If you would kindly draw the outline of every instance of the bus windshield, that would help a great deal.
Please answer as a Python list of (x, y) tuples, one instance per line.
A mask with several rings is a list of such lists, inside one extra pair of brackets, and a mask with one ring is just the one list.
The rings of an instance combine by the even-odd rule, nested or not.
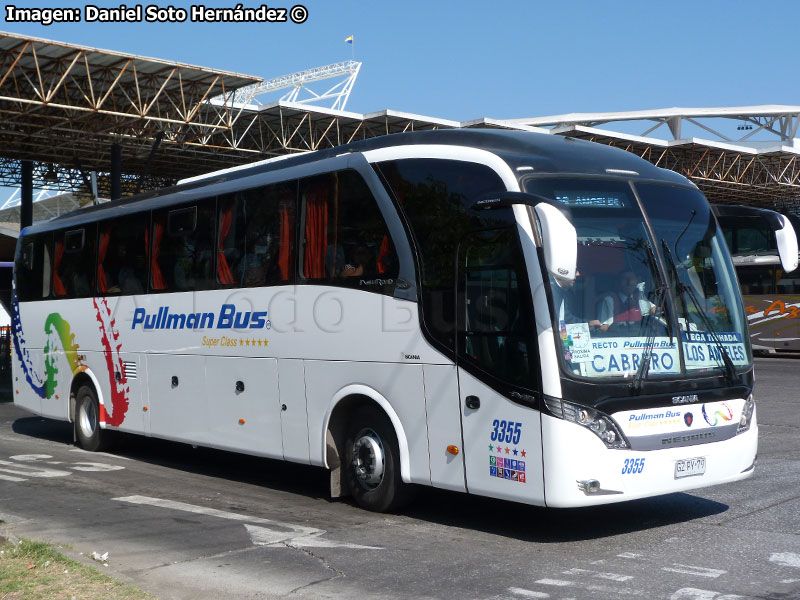
[(703, 196), (696, 190), (657, 184), (638, 184), (634, 187), (627, 182), (584, 179), (531, 179), (524, 182), (527, 191), (550, 197), (568, 206), (578, 235), (577, 277), (573, 283), (550, 276), (552, 311), (563, 367), (570, 376), (589, 379), (612, 378), (678, 377), (690, 373), (726, 373), (732, 376), (736, 370), (751, 365), (750, 347), (732, 265), (722, 235)]

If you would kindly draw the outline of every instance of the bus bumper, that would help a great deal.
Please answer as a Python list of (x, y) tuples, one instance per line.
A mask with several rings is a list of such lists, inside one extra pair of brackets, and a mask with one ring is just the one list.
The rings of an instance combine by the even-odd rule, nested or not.
[(749, 430), (724, 441), (703, 443), (689, 446), (643, 451), (609, 449), (597, 436), (583, 427), (548, 415), (542, 415), (542, 436), (544, 463), (545, 505), (551, 507), (576, 507), (606, 504), (696, 489), (745, 479), (753, 474), (758, 442), (758, 428), (755, 412)]

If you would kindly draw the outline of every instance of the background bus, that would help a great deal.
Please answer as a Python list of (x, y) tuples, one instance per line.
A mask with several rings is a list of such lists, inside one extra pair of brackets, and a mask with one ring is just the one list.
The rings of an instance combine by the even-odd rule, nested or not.
[(782, 264), (778, 251), (778, 242), (776, 231), (784, 226), (786, 219), (796, 232), (800, 221), (795, 215), (784, 216), (773, 211), (744, 206), (715, 205), (713, 209), (722, 228), (735, 265), (747, 316), (753, 350), (772, 353), (779, 351), (800, 351), (800, 268)]

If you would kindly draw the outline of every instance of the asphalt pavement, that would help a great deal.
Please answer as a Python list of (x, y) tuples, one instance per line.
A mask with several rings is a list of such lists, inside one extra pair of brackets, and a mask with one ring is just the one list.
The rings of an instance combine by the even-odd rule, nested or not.
[(759, 457), (754, 476), (744, 482), (598, 508), (562, 510), (545, 509), (429, 489), (421, 490), (415, 503), (401, 515), (381, 515), (363, 511), (347, 501), (328, 500), (328, 474), (325, 470), (156, 440), (126, 437), (111, 453), (87, 453), (73, 446), (71, 425), (30, 415), (11, 404), (0, 404), (0, 532), (69, 545), (75, 555), (109, 552), (106, 571), (164, 598), (312, 598), (559, 599), (660, 598), (676, 600), (800, 599), (800, 360), (780, 358), (756, 360), (758, 415), (760, 431)]

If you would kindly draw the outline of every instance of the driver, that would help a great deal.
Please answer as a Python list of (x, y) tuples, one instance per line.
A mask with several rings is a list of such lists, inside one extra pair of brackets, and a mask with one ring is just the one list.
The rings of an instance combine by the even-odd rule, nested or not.
[(599, 326), (602, 331), (607, 331), (612, 324), (637, 325), (641, 322), (643, 317), (656, 312), (657, 306), (645, 298), (641, 289), (639, 279), (633, 270), (625, 270), (620, 275), (616, 291), (609, 294), (603, 298), (598, 307)]

